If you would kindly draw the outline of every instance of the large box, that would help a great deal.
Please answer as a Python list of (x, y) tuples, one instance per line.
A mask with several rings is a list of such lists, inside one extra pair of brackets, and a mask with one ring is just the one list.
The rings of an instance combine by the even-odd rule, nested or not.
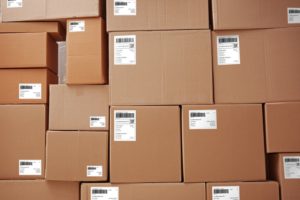
[(184, 182), (212, 182), (235, 181), (260, 181), (266, 179), (266, 173), (264, 141), (263, 118), (262, 105), (250, 104), (241, 105), (238, 104), (234, 105), (213, 105), (191, 106), (183, 106), (182, 114), (183, 156), (183, 160)]
[(43, 104), (48, 103), (48, 88), (49, 84), (57, 84), (57, 76), (52, 72), (46, 69), (0, 69), (0, 95), (1, 93), (0, 100), (0, 104)]
[(67, 42), (66, 40), (67, 48), (67, 71), (66, 84), (103, 84), (107, 83), (108, 79), (108, 50), (107, 43), (108, 37), (106, 32), (105, 21), (101, 18), (88, 18), (84, 19), (71, 19), (67, 21)]
[(290, 102), (286, 103), (271, 103), (265, 104), (265, 113), (266, 135), (266, 144), (268, 153), (291, 153), (296, 152), (294, 153), (300, 152), (300, 147), (299, 143), (300, 139), (300, 117), (299, 119), (300, 113), (300, 102)]
[(108, 31), (112, 31), (153, 30), (176, 30), (183, 29), (181, 30), (198, 29), (209, 29), (209, 13), (208, 0), (174, 0), (170, 1), (164, 0), (117, 0), (107, 0), (107, 9)]
[[(17, 180), (24, 179), (40, 179), (44, 178), (45, 152), (46, 116), (46, 109), (44, 105), (0, 105), (0, 158), (1, 162), (0, 169), (0, 179), (4, 180), (17, 179)], [(0, 199), (8, 199), (6, 198), (1, 198), (3, 190), (0, 191)]]
[(182, 177), (181, 172), (181, 156), (180, 123), (180, 111), (178, 106), (143, 106), (121, 107), (115, 106), (111, 108), (110, 116), (111, 118), (110, 139), (110, 181), (113, 183), (141, 183), (176, 182), (180, 182)]
[(214, 30), (237, 29), (246, 29), (269, 28), (279, 28), (293, 26), (300, 26), (300, 2), (296, 0), (230, 0), (212, 0), (212, 10), (213, 26)]
[(239, 31), (235, 30), (231, 31), (219, 31), (213, 32), (213, 49), (214, 71), (214, 77), (215, 99), (216, 103), (257, 103), (272, 102), (293, 101), (300, 100), (300, 62), (298, 58), (300, 50), (300, 27), (298, 28), (268, 29), (260, 30)]
[(115, 184), (111, 184), (83, 183), (81, 186), (81, 200), (107, 199), (111, 199), (134, 200), (140, 199), (147, 200), (184, 200), (206, 200), (205, 196), (205, 184), (201, 183), (190, 184), (162, 183), (136, 184), (121, 184), (119, 185)]
[(281, 191), (281, 200), (299, 200), (300, 198), (300, 153), (284, 153), (282, 154), (270, 154), (269, 157), (269, 166), (270, 178), (279, 182)]
[(191, 31), (168, 31), (134, 32), (110, 33), (110, 74), (111, 96), (111, 105), (170, 105), (193, 104), (211, 104), (213, 101), (212, 76), (211, 41), (210, 31), (193, 30)]
[(58, 85), (50, 85), (49, 122), (49, 129), (52, 130), (109, 130), (109, 86), (91, 85), (80, 85), (76, 86)]
[(46, 180), (63, 181), (106, 181), (108, 178), (108, 133), (106, 132), (68, 131), (48, 131), (47, 134), (46, 157)]
[(42, 180), (30, 181), (13, 181), (10, 180), (6, 181), (0, 181), (0, 199), (7, 200), (41, 200), (39, 199), (48, 200), (79, 200), (80, 198), (79, 192), (80, 186), (78, 182), (50, 182)]

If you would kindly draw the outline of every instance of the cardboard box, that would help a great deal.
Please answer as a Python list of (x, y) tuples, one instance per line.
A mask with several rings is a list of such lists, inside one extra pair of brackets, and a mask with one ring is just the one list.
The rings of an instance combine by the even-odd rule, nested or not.
[(235, 181), (257, 181), (266, 180), (264, 139), (263, 120), (262, 105), (250, 104), (241, 105), (238, 104), (234, 105), (215, 105), (183, 106), (182, 114), (183, 156), (183, 160), (184, 182), (212, 182)]
[(49, 70), (45, 69), (0, 69), (0, 78), (1, 82), (0, 87), (0, 104), (44, 104), (48, 102), (48, 84), (57, 84), (57, 76)]
[(95, 17), (104, 15), (104, 8), (102, 0), (91, 0), (87, 1), (83, 0), (38, 0), (40, 1), (32, 0), (15, 0), (13, 1), (1, 0), (2, 8), (3, 22), (15, 21), (19, 21), (54, 20), (67, 18), (84, 17)]
[(200, 183), (192, 184), (177, 184), (167, 183), (145, 184), (122, 184), (118, 185), (112, 184), (106, 183), (108, 184), (93, 184), (83, 183), (81, 186), (81, 200), (105, 199), (111, 199), (134, 200), (140, 199), (147, 200), (182, 200), (186, 199), (191, 200), (206, 200), (205, 195), (205, 184)]
[(110, 118), (111, 116), (110, 139), (110, 181), (113, 183), (136, 183), (181, 182), (181, 151), (180, 128), (180, 111), (178, 106), (145, 106), (119, 107), (115, 106), (111, 107)]
[(120, 0), (122, 1), (107, 0), (107, 9), (108, 31), (127, 31), (150, 30), (174, 30), (205, 29), (209, 29), (208, 0), (174, 0), (170, 1), (162, 0), (150, 0), (152, 1), (144, 0)]
[(48, 200), (79, 200), (79, 187), (80, 187), (78, 182), (50, 182), (42, 180), (37, 180), (35, 181), (0, 181), (0, 199), (7, 200), (41, 200), (39, 199)]
[[(1, 162), (0, 169), (0, 179), (3, 180), (15, 179), (19, 180), (24, 179), (39, 179), (44, 178), (45, 150), (46, 115), (46, 109), (44, 105), (0, 105), (0, 158)], [(0, 189), (0, 200), (4, 191)]]
[(269, 165), (270, 179), (278, 181), (280, 186), (281, 194), (281, 199), (284, 200), (296, 200), (300, 199), (300, 153), (285, 153), (283, 154), (270, 154), (269, 157)]
[(71, 19), (67, 21), (67, 80), (67, 84), (106, 84), (108, 80), (108, 70), (107, 39), (108, 37), (106, 32), (105, 21), (101, 18), (87, 18), (85, 19)]
[(81, 132), (75, 131), (48, 131), (47, 134), (46, 165), (46, 180), (63, 181), (106, 181), (108, 178), (108, 132), (89, 132), (85, 131)]
[(237, 29), (246, 29), (269, 28), (279, 28), (293, 26), (300, 26), (300, 2), (293, 0), (230, 0), (225, 1), (221, 0), (212, 0), (212, 8), (213, 26), (214, 30)]
[(111, 96), (111, 105), (170, 105), (193, 104), (209, 104), (213, 103), (211, 47), (211, 39), (209, 31), (194, 30), (190, 31), (161, 31), (110, 33), (110, 74)]
[(296, 152), (294, 153), (300, 152), (300, 147), (299, 143), (300, 139), (300, 125), (299, 121), (300, 111), (300, 102), (291, 102), (287, 103), (271, 103), (265, 104), (265, 117), (266, 131), (266, 135), (267, 153), (286, 153), (290, 152), (291, 153)]
[(293, 101), (300, 100), (300, 71), (299, 64), (300, 40), (299, 36), (300, 32), (300, 27), (298, 28), (268, 29), (260, 30), (238, 31), (219, 31), (213, 32), (213, 50), (214, 72), (215, 103), (253, 103), (276, 102)]
[(207, 200), (226, 199), (232, 199), (251, 200), (255, 199), (256, 200), (279, 200), (279, 188), (278, 183), (274, 182), (236, 182), (230, 183), (208, 183), (206, 187), (207, 187)]
[(58, 47), (55, 40), (51, 36), (46, 33), (20, 33), (16, 34), (0, 34), (0, 46), (5, 48), (1, 48), (0, 53), (0, 68), (47, 68), (51, 70), (55, 73), (57, 73), (57, 59)]
[(58, 83), (61, 84), (65, 84), (66, 82), (66, 42), (58, 42)]
[(76, 86), (58, 85), (50, 85), (50, 100), (49, 123), (49, 129), (52, 130), (108, 130), (109, 124), (109, 87), (107, 86), (80, 85)]

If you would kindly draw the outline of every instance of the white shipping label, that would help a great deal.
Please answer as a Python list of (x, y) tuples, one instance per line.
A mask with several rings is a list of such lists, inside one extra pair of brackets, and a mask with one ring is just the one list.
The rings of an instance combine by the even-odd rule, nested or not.
[(106, 118), (103, 116), (90, 116), (90, 128), (105, 128), (106, 126)]
[(42, 99), (42, 84), (38, 83), (39, 84), (33, 83), (20, 83), (19, 86), (19, 99)]
[(300, 179), (300, 156), (292, 156), (288, 157), (284, 157), (283, 159), (284, 165), (284, 169), (285, 179)]
[(217, 111), (215, 110), (190, 110), (189, 113), (189, 127), (191, 130), (204, 129), (217, 129)]
[(115, 36), (114, 39), (114, 64), (117, 65), (136, 65), (136, 35), (125, 35), (123, 36)]
[(40, 160), (19, 160), (19, 175), (22, 176), (38, 176), (42, 175), (42, 161)]
[(117, 16), (136, 16), (137, 12), (136, 0), (114, 0), (114, 15)]
[(240, 200), (240, 190), (239, 186), (228, 186), (224, 187), (220, 186), (221, 187), (217, 186), (219, 187), (212, 187), (212, 200)]
[(240, 64), (240, 47), (239, 36), (235, 35), (233, 36), (218, 36), (217, 39), (217, 47), (218, 61), (218, 65), (236, 65)]
[(23, 7), (23, 0), (7, 0), (7, 8), (19, 8)]
[(296, 24), (300, 23), (300, 8), (288, 8), (288, 23), (291, 24)]
[(91, 187), (91, 200), (118, 200), (119, 198), (119, 188), (117, 187)]
[(115, 110), (114, 113), (114, 141), (136, 141), (136, 111), (134, 110)]
[(70, 21), (69, 24), (69, 32), (84, 32), (85, 30), (85, 21)]
[(102, 166), (90, 165), (91, 166), (87, 166), (87, 177), (102, 177), (103, 175), (103, 168)]

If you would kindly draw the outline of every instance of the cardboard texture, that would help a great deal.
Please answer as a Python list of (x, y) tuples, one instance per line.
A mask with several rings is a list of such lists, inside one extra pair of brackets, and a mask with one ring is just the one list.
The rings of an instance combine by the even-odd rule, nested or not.
[[(213, 32), (213, 50), (214, 72), (215, 103), (259, 103), (272, 102), (293, 101), (300, 100), (300, 73), (299, 62), (300, 40), (299, 36), (300, 32), (300, 27), (298, 28), (270, 29), (260, 30), (238, 31), (219, 31)], [(240, 41), (235, 43), (227, 42), (228, 46), (224, 46), (224, 41), (228, 40), (237, 39)], [(238, 63), (238, 59), (230, 56), (233, 55), (239, 56), (240, 51), (240, 64), (232, 64), (230, 63)], [(217, 46), (219, 41), (223, 42), (219, 48), (219, 54)], [(217, 39), (218, 36), (227, 36), (222, 38)], [(237, 59), (233, 62), (230, 59)], [(237, 38), (231, 36), (239, 36)], [(218, 62), (218, 55), (220, 59)], [(218, 65), (221, 63), (225, 65)]]
[[(46, 180), (63, 181), (106, 181), (108, 177), (108, 132), (89, 132), (85, 131), (81, 132), (75, 131), (48, 131), (47, 134), (46, 165)], [(66, 143), (68, 147), (66, 149)]]
[(42, 180), (37, 180), (35, 181), (0, 181), (0, 199), (7, 200), (41, 200), (39, 199), (48, 200), (79, 200), (79, 188), (80, 186), (78, 182), (49, 182)]
[[(134, 32), (110, 33), (110, 49), (110, 67), (111, 105), (170, 105), (193, 104), (210, 104), (213, 102), (212, 87), (212, 73), (211, 48), (210, 31), (168, 31)], [(126, 62), (129, 60), (133, 62)]]
[(108, 81), (108, 68), (107, 41), (107, 37), (105, 21), (101, 18), (88, 18), (84, 19), (71, 19), (67, 21), (67, 65), (67, 84), (106, 84)]
[(117, 107), (115, 106), (111, 108), (110, 118), (111, 116), (110, 139), (110, 181), (113, 183), (144, 183), (149, 182), (153, 183), (164, 182), (181, 182), (181, 151), (180, 128), (180, 111), (178, 106), (147, 106)]
[[(0, 157), (1, 161), (0, 170), (0, 179), (19, 179), (17, 180), (26, 179), (40, 179), (44, 178), (45, 150), (46, 115), (46, 109), (44, 105), (0, 105)], [(29, 162), (32, 160), (36, 160), (40, 162), (40, 165), (31, 170), (30, 166), (26, 169), (26, 165), (20, 165), (22, 160), (25, 162)], [(0, 183), (0, 199), (9, 199), (2, 196), (3, 195), (7, 195), (3, 189), (4, 185)]]
[(49, 123), (49, 129), (52, 130), (108, 130), (109, 124), (109, 87), (107, 86), (80, 85), (76, 86), (58, 85), (50, 85), (50, 100)]
[(128, 1), (127, 5), (117, 5), (117, 2), (113, 0), (107, 0), (107, 11), (108, 31), (112, 32), (115, 31), (128, 31), (151, 30), (176, 30), (183, 29), (181, 30), (196, 29), (209, 29), (208, 0), (174, 0), (170, 1), (164, 0), (155, 0), (147, 1), (149, 0)]
[[(120, 198), (117, 199), (128, 200), (141, 200), (139, 199), (148, 200), (164, 200), (168, 199), (177, 200), (182, 200), (186, 199), (193, 200), (205, 200), (205, 184), (200, 183), (194, 184), (181, 184), (183, 183), (177, 184), (167, 183), (145, 184), (119, 184), (121, 185), (105, 183), (107, 184), (93, 184), (83, 183), (81, 186), (81, 200), (90, 200), (95, 199), (91, 197), (99, 197), (99, 199), (107, 197), (114, 197), (111, 195), (116, 195)], [(108, 191), (107, 195), (105, 194), (95, 194), (96, 192), (101, 190)], [(111, 193), (111, 191), (115, 191), (115, 193)]]
[(1, 48), (0, 53), (0, 68), (47, 68), (51, 70), (55, 73), (57, 72), (57, 59), (58, 47), (55, 40), (46, 33), (19, 33), (17, 34), (0, 34), (0, 46), (6, 48)]
[[(296, 200), (300, 199), (300, 153), (285, 153), (281, 154), (270, 154), (269, 157), (269, 173), (270, 179), (275, 180), (279, 182), (281, 195), (281, 200)], [(289, 159), (289, 162), (286, 162), (285, 159)], [(296, 160), (292, 162), (293, 161), (291, 159)]]
[(246, 29), (269, 28), (279, 28), (293, 26), (299, 26), (300, 24), (299, 17), (298, 22), (293, 20), (292, 16), (296, 14), (289, 14), (288, 8), (295, 8), (300, 9), (300, 2), (293, 0), (229, 0), (225, 1), (221, 0), (212, 0), (212, 6), (213, 26), (214, 30), (237, 29)]
[(240, 105), (213, 105), (191, 106), (183, 106), (182, 115), (183, 155), (183, 160), (184, 182), (212, 182), (235, 181), (260, 181), (266, 179), (263, 121), (262, 105), (251, 104)]
[(265, 104), (265, 116), (267, 153), (286, 153), (290, 152), (291, 153), (296, 152), (294, 153), (300, 152), (300, 147), (299, 143), (300, 139), (300, 125), (299, 121), (300, 111), (300, 102), (291, 102), (287, 103), (271, 103)]
[(0, 97), (0, 104), (43, 104), (48, 103), (48, 84), (57, 84), (57, 76), (49, 70), (45, 69), (0, 69), (0, 78), (1, 82), (0, 89), (1, 96)]

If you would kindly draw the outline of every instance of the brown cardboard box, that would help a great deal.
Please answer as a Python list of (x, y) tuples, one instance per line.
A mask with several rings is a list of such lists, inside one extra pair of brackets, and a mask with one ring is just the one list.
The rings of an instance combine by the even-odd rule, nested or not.
[(296, 152), (300, 152), (300, 147), (299, 143), (300, 139), (300, 125), (299, 121), (300, 111), (300, 102), (291, 102), (287, 103), (271, 103), (265, 104), (265, 117), (266, 131), (266, 135), (267, 153), (285, 153), (289, 152), (291, 153)]
[(299, 66), (300, 38), (300, 27), (298, 28), (268, 29), (260, 30), (238, 31), (219, 31), (213, 32), (213, 47), (215, 103), (258, 103), (270, 102), (293, 101), (300, 100), (300, 70)]
[(110, 73), (111, 95), (111, 105), (170, 105), (193, 104), (211, 104), (213, 100), (212, 90), (212, 72), (211, 49), (211, 42), (210, 31), (162, 31), (142, 32), (110, 33)]
[(211, 182), (234, 181), (259, 181), (266, 180), (263, 120), (262, 105), (250, 104), (241, 105), (237, 104), (235, 105), (213, 105), (191, 106), (183, 106), (182, 115), (183, 125), (182, 123), (183, 147), (183, 160), (184, 182)]
[(110, 139), (110, 181), (113, 183), (137, 183), (181, 182), (181, 151), (180, 128), (180, 111), (178, 106), (143, 106), (121, 107), (115, 106), (111, 108), (110, 118), (111, 116)]
[(79, 187), (80, 187), (78, 182), (50, 182), (42, 180), (37, 180), (35, 181), (0, 181), (0, 199), (7, 200), (42, 200), (40, 199), (47, 200), (79, 200)]
[(270, 178), (279, 182), (280, 186), (281, 194), (281, 200), (299, 200), (300, 198), (300, 153), (291, 153), (287, 154), (286, 153), (282, 154), (270, 154), (269, 157), (269, 166)]
[(44, 104), (48, 102), (48, 85), (57, 83), (57, 76), (49, 70), (45, 69), (0, 69), (0, 95), (1, 93), (0, 100), (0, 104)]
[(241, 0), (212, 0), (212, 7), (213, 25), (215, 30), (236, 29), (246, 29), (269, 28), (278, 28), (292, 26), (300, 26), (300, 2), (296, 0)]
[[(0, 105), (0, 158), (1, 162), (0, 169), (0, 179), (40, 179), (44, 177), (45, 151), (46, 114), (46, 109), (44, 105)], [(8, 199), (6, 198), (1, 198), (4, 191), (0, 187), (0, 199)]]
[(50, 100), (49, 123), (49, 129), (52, 130), (109, 130), (109, 87), (107, 86), (80, 85), (76, 86), (58, 85), (50, 85)]
[(106, 181), (108, 177), (108, 132), (89, 132), (85, 131), (83, 132), (73, 131), (47, 131), (46, 168), (46, 180), (65, 181)]
[(17, 0), (13, 1), (1, 0), (2, 8), (3, 22), (14, 21), (26, 21), (47, 20), (51, 20), (68, 18), (83, 17), (96, 17), (104, 14), (103, 0), (88, 0), (90, 1), (82, 0), (21, 0)]
[(25, 33), (11, 34), (0, 34), (0, 46), (3, 47), (0, 51), (0, 68), (47, 68), (51, 70), (56, 73), (57, 71), (57, 61), (58, 47), (55, 40), (46, 33)]
[(134, 200), (141, 200), (139, 199), (148, 200), (206, 200), (205, 195), (205, 184), (201, 183), (189, 184), (164, 183), (148, 184), (122, 184), (118, 185), (112, 184), (91, 184), (83, 183), (81, 186), (81, 200), (106, 199), (111, 199)]
[(101, 18), (88, 18), (84, 19), (71, 19), (67, 21), (67, 80), (67, 84), (103, 84), (107, 83), (108, 79), (108, 70), (107, 39), (107, 35), (105, 25), (105, 21)]
[(158, 30), (201, 29), (209, 29), (208, 0), (174, 0), (170, 1), (164, 0), (119, 0), (121, 1), (107, 0), (107, 9), (108, 31), (117, 31)]
[(228, 199), (255, 200), (279, 200), (279, 188), (278, 183), (274, 182), (236, 182), (230, 183), (208, 183), (207, 186), (207, 200)]

